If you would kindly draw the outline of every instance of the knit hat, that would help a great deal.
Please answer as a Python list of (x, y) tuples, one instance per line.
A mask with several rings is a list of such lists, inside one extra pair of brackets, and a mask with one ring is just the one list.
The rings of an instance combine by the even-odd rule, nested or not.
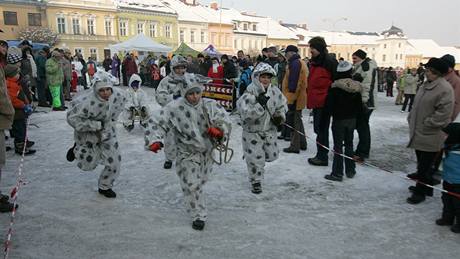
[(20, 72), (20, 68), (18, 66), (10, 64), (7, 64), (4, 68), (5, 77), (8, 78), (10, 78), (15, 76)]
[(432, 58), (424, 65), (426, 69), (427, 68), (431, 68), (435, 70), (436, 70), (443, 75), (447, 73), (449, 68), (448, 64), (444, 61), (442, 59), (436, 58)]
[(285, 50), (285, 53), (289, 52), (293, 52), (298, 53), (298, 51), (299, 51), (297, 47), (293, 45), (288, 45)]
[(315, 49), (322, 53), (326, 51), (327, 45), (323, 37), (321, 37), (317, 36), (310, 39), (308, 43), (309, 43), (310, 47)]
[(456, 63), (455, 57), (449, 54), (447, 54), (442, 57), (441, 56), (441, 60), (443, 60), (450, 68), (454, 68)]
[(183, 67), (187, 68), (188, 63), (186, 59), (183, 57), (179, 55), (175, 55), (171, 60), (171, 67), (172, 69), (176, 67), (183, 66)]
[(229, 60), (228, 55), (225, 54), (221, 56), (221, 60), (226, 59), (224, 60)]
[(357, 50), (357, 51), (353, 53), (353, 56), (356, 56), (364, 60), (365, 58), (366, 60), (367, 55), (368, 54), (364, 51), (360, 49)]
[(95, 74), (91, 83), (95, 94), (98, 96), (98, 91), (102, 88), (113, 88), (113, 84), (118, 84), (118, 79), (109, 73), (105, 71), (101, 70), (98, 70)]
[(351, 70), (352, 68), (352, 64), (350, 62), (344, 61), (340, 61), (337, 67), (337, 72), (346, 72)]

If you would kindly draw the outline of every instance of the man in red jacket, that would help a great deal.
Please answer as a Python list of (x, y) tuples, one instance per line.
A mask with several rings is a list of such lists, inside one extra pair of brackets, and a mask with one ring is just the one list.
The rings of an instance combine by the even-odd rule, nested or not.
[(329, 147), (329, 133), (330, 117), (329, 112), (324, 109), (326, 99), (328, 91), (334, 79), (338, 62), (328, 53), (326, 41), (321, 37), (314, 37), (309, 41), (311, 56), (312, 56), (309, 67), (310, 71), (308, 79), (307, 100), (307, 109), (313, 109), (313, 114), (314, 132), (318, 135), (316, 140), (319, 144), (317, 144), (317, 153), (315, 157), (307, 159), (311, 165), (320, 166), (328, 166), (328, 150), (321, 146), (320, 144)]

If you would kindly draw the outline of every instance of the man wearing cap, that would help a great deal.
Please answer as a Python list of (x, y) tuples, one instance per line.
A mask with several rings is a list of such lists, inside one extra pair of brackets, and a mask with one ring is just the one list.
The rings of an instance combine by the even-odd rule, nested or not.
[(107, 72), (100, 70), (94, 75), (93, 82), (93, 91), (87, 91), (73, 100), (67, 113), (67, 122), (74, 130), (74, 138), (75, 144), (67, 153), (67, 160), (70, 162), (77, 160), (77, 166), (84, 171), (92, 171), (99, 165), (105, 166), (100, 175), (98, 183), (98, 192), (102, 195), (108, 198), (116, 198), (116, 193), (112, 190), (114, 182), (120, 173), (120, 166), (121, 158), (116, 131), (116, 125), (120, 114), (123, 110), (127, 100), (126, 96), (121, 89), (113, 88), (113, 83), (119, 81)]
[(56, 49), (52, 53), (52, 57), (46, 61), (46, 75), (48, 82), (48, 86), (52, 96), (52, 103), (53, 111), (61, 111), (65, 110), (64, 105), (61, 101), (61, 90), (62, 84), (64, 80), (64, 74), (62, 69), (60, 65), (61, 55)]
[(355, 76), (359, 74), (362, 78), (362, 91), (361, 93), (363, 108), (356, 118), (356, 128), (359, 137), (359, 141), (355, 153), (355, 159), (362, 161), (369, 157), (371, 146), (371, 135), (369, 123), (370, 116), (375, 108), (375, 90), (378, 83), (378, 67), (375, 61), (367, 57), (367, 53), (360, 49), (352, 54), (353, 65), (354, 63), (353, 75)]
[[(176, 171), (183, 191), (187, 209), (193, 221), (192, 228), (196, 230), (202, 230), (206, 224), (207, 214), (203, 187), (212, 171), (213, 160), (212, 151), (216, 142), (225, 141), (231, 129), (231, 124), (227, 113), (215, 100), (207, 99), (202, 99), (203, 85), (204, 81), (202, 76), (187, 73), (183, 77), (183, 83), (177, 85), (177, 89), (183, 97), (171, 100), (159, 113), (154, 115), (149, 121), (145, 132), (146, 148), (156, 154), (163, 146), (162, 140), (167, 133), (172, 133), (177, 143)], [(173, 60), (172, 64), (177, 64)]]
[(307, 83), (308, 69), (305, 63), (301, 61), (300, 57), (298, 54), (298, 48), (292, 45), (288, 45), (285, 51), (288, 64), (283, 81), (282, 91), (287, 100), (288, 108), (288, 117), (292, 117), (292, 125), (289, 125), (294, 128), (289, 148), (282, 149), (285, 153), (298, 153), (302, 150), (306, 150), (307, 146), (304, 128), (302, 120), (302, 110), (307, 106)]
[(317, 153), (315, 157), (308, 159), (309, 164), (317, 166), (328, 166), (328, 150), (322, 147), (321, 145), (329, 147), (329, 135), (330, 115), (324, 108), (328, 92), (334, 79), (338, 63), (336, 59), (329, 54), (325, 40), (321, 37), (315, 37), (309, 40), (310, 50), (312, 57), (310, 61), (310, 73), (308, 79), (308, 95), (307, 108), (313, 109), (313, 118), (314, 130), (317, 135)]
[[(0, 40), (0, 177), (1, 175), (1, 171), (5, 164), (6, 160), (6, 155), (5, 136), (4, 131), (11, 129), (14, 117), (14, 109), (11, 102), (7, 91), (4, 73), (4, 67), (6, 64), (6, 56), (8, 45), (6, 41)], [(0, 212), (9, 212), (13, 210), (13, 205), (9, 201), (9, 196), (0, 194)]]
[(454, 69), (456, 62), (455, 57), (451, 55), (447, 54), (448, 55), (444, 55), (441, 59), (449, 66), (447, 74), (443, 77), (452, 85), (454, 92), (454, 97), (455, 103), (453, 112), (452, 116), (452, 120), (455, 120), (460, 111), (460, 78), (456, 73)]

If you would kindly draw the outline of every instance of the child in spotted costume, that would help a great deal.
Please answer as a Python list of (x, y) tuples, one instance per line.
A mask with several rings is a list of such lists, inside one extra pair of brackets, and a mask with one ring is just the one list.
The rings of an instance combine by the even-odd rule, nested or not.
[(73, 100), (70, 108), (67, 114), (67, 121), (75, 130), (74, 135), (75, 145), (67, 152), (67, 159), (70, 161), (77, 159), (79, 168), (85, 171), (90, 171), (95, 169), (99, 165), (104, 165), (98, 181), (99, 189), (99, 193), (109, 198), (115, 198), (116, 194), (112, 189), (115, 180), (119, 174), (120, 168), (121, 157), (119, 153), (119, 146), (116, 134), (116, 124), (118, 117), (123, 110), (127, 99), (123, 91), (112, 87), (117, 78), (104, 71), (98, 71), (94, 76), (92, 83), (93, 85), (93, 91), (89, 90)]
[[(181, 97), (181, 90), (183, 87), (183, 83), (186, 73), (187, 66), (188, 64), (185, 58), (179, 55), (172, 57), (171, 64), (171, 72), (169, 75), (162, 79), (156, 91), (156, 99), (160, 106), (164, 107), (172, 101)], [(172, 166), (172, 162), (176, 157), (176, 146), (173, 134), (171, 133), (166, 133), (164, 141), (165, 147), (165, 154), (166, 160), (164, 164), (164, 169), (170, 169)]]
[(249, 173), (249, 178), (252, 185), (252, 192), (258, 194), (262, 192), (261, 182), (263, 179), (265, 162), (271, 162), (278, 158), (279, 151), (277, 143), (277, 128), (280, 127), (285, 120), (285, 115), (287, 111), (287, 100), (279, 89), (271, 84), (271, 78), (277, 75), (272, 67), (265, 63), (260, 63), (255, 69), (253, 73), (253, 81), (237, 102), (237, 108), (240, 116), (243, 129), (242, 137), (243, 141), (243, 149)]
[(133, 74), (130, 78), (129, 83), (129, 87), (127, 91), (127, 98), (128, 100), (125, 106), (125, 110), (122, 115), (123, 121), (124, 126), (126, 130), (130, 131), (134, 128), (134, 124), (136, 115), (139, 115), (140, 119), (140, 124), (145, 128), (150, 112), (148, 106), (148, 99), (146, 94), (141, 88), (142, 81), (139, 75)]
[(185, 98), (180, 98), (171, 102), (162, 109), (157, 117), (155, 114), (149, 121), (145, 134), (146, 143), (146, 147), (150, 150), (156, 153), (163, 147), (161, 140), (169, 131), (175, 137), (177, 149), (176, 170), (179, 177), (186, 204), (187, 210), (191, 215), (193, 222), (192, 228), (199, 230), (203, 230), (207, 215), (203, 190), (203, 186), (207, 181), (212, 169), (213, 160), (212, 155), (213, 144), (216, 141), (224, 141), (224, 137), (230, 132), (231, 125), (227, 113), (216, 101), (208, 99), (202, 99), (203, 83), (200, 76), (192, 74), (187, 74), (184, 78), (184, 84), (181, 85), (181, 94)]

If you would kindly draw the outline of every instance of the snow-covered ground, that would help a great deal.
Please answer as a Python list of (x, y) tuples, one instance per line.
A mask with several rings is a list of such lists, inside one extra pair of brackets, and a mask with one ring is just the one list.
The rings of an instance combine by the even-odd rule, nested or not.
[[(37, 154), (26, 157), (24, 172), (27, 182), (20, 191), (18, 201), (20, 205), (15, 222), (10, 258), (199, 258), (430, 258), (458, 258), (460, 253), (460, 235), (453, 234), (448, 227), (437, 227), (434, 222), (441, 212), (440, 193), (417, 206), (406, 204), (409, 182), (389, 173), (358, 165), (356, 178), (339, 183), (329, 182), (322, 177), (332, 169), (309, 166), (307, 160), (317, 150), (310, 138), (308, 150), (298, 155), (281, 153), (280, 159), (267, 165), (263, 194), (257, 195), (251, 194), (241, 148), (241, 128), (235, 124), (230, 143), (236, 154), (230, 164), (214, 168), (214, 175), (205, 187), (209, 220), (203, 232), (194, 231), (184, 208), (181, 190), (174, 170), (163, 170), (164, 155), (147, 152), (143, 149), (143, 132), (138, 126), (129, 134), (119, 125), (119, 136), (122, 153), (122, 171), (114, 189), (118, 195), (116, 199), (107, 199), (97, 194), (97, 180), (100, 167), (94, 172), (81, 172), (76, 165), (65, 160), (65, 153), (72, 144), (73, 132), (66, 122), (64, 112), (33, 113), (30, 121), (39, 127), (30, 126), (30, 139), (36, 141)], [(414, 171), (415, 163), (413, 151), (405, 148), (408, 132), (405, 117), (389, 98), (379, 96), (379, 108), (372, 116), (373, 147), (370, 162), (392, 170), (397, 174)], [(3, 172), (1, 189), (8, 192), (14, 184), (19, 157), (8, 151), (8, 163)], [(9, 219), (8, 213), (0, 217), (2, 238), (6, 235)], [(304, 116), (304, 121), (309, 137), (314, 137), (311, 122)], [(288, 146), (287, 142), (280, 142), (281, 147)]]

